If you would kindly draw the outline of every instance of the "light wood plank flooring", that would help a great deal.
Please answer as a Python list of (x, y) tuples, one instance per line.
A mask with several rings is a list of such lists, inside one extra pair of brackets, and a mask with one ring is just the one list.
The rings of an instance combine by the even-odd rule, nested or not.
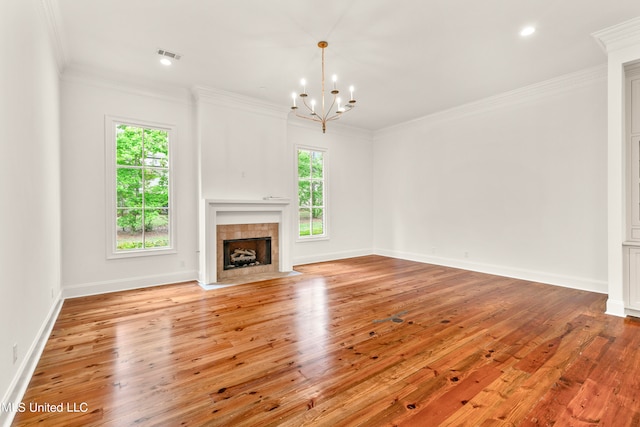
[[(66, 300), (23, 401), (28, 411), (18, 414), (13, 425), (80, 426), (528, 426), (638, 426), (640, 422), (640, 323), (604, 315), (605, 295), (377, 256), (370, 256), (296, 267), (303, 275), (205, 291), (194, 282)], [(28, 410), (31, 404), (65, 405), (63, 413)]]

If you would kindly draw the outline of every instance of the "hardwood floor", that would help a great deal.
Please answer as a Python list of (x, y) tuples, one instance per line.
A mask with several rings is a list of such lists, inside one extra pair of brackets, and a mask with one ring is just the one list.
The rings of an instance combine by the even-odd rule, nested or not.
[[(585, 292), (460, 270), (376, 256), (371, 256), (296, 267), (303, 275), (205, 291), (194, 282), (66, 300), (23, 401), (27, 411), (17, 414), (13, 425), (116, 426), (395, 426), (548, 426), (640, 426), (640, 322), (603, 315), (606, 296)], [(32, 404), (63, 405), (63, 412), (29, 411)]]

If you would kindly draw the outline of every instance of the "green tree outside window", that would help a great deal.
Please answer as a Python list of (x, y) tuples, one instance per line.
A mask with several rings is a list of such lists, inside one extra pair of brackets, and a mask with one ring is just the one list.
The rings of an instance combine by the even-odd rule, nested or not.
[(325, 212), (326, 208), (325, 203), (325, 176), (324, 153), (320, 151), (316, 151), (304, 149), (298, 149), (298, 196), (299, 218), (299, 237), (305, 237), (320, 236), (325, 235), (326, 231)]
[(153, 248), (170, 248), (169, 219), (169, 132), (163, 129), (145, 128), (119, 123), (116, 127), (116, 220), (117, 226), (116, 247), (118, 251), (126, 251)]

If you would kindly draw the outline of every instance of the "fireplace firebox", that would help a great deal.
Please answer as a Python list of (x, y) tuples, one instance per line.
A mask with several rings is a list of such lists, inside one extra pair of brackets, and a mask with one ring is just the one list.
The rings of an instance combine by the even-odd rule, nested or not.
[(223, 240), (223, 269), (226, 270), (267, 265), (271, 264), (271, 236), (266, 237), (248, 238)]

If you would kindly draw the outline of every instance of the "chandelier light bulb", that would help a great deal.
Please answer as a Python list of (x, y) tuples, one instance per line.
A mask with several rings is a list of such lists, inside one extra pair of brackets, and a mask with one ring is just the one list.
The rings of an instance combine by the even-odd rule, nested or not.
[(294, 91), (291, 96), (292, 98), (293, 103), (292, 108), (292, 109), (296, 109), (297, 108), (296, 103), (296, 99), (297, 95)]
[(303, 89), (302, 90), (302, 94), (306, 95), (306, 81), (303, 77), (303, 79), (301, 79), (301, 85)]
[(333, 85), (333, 89), (331, 92), (334, 96), (338, 94), (339, 92), (337, 89), (337, 75), (334, 74), (332, 77)]

